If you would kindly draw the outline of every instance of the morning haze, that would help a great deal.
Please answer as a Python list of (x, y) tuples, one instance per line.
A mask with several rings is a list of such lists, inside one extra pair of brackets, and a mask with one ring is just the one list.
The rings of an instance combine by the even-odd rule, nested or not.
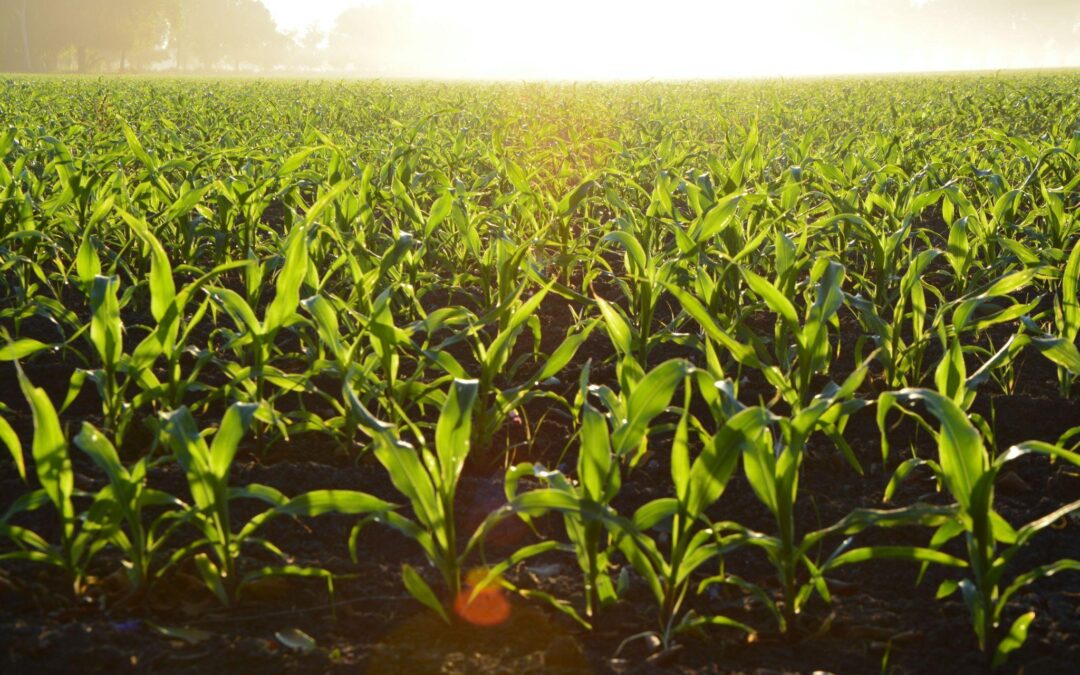
[(345, 0), (45, 0), (0, 0), (0, 72), (213, 72), (330, 74), (363, 77), (458, 79), (678, 79), (1080, 66), (1080, 3), (1073, 0), (766, 0), (757, 3), (693, 0), (673, 0), (666, 3), (604, 0), (497, 2), (493, 0), (351, 2)]

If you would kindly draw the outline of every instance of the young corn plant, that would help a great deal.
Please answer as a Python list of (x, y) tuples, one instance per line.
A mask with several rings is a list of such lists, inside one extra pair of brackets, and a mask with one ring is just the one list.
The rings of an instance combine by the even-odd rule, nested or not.
[[(788, 417), (770, 415), (765, 426), (775, 426), (779, 433), (776, 437), (768, 427), (754, 437), (754, 442), (743, 444), (743, 467), (746, 478), (758, 500), (768, 508), (776, 523), (775, 535), (750, 532), (737, 523), (716, 524), (717, 531), (744, 536), (746, 544), (761, 548), (775, 568), (782, 594), (780, 603), (768, 602), (783, 633), (793, 627), (803, 607), (815, 590), (827, 601), (829, 596), (818, 565), (807, 554), (823, 535), (817, 533), (799, 534), (796, 521), (799, 474), (809, 437), (817, 431), (823, 431), (834, 438), (839, 437), (847, 418), (866, 403), (852, 397), (866, 376), (867, 367), (864, 363), (839, 386), (831, 384), (805, 407)], [(722, 395), (712, 404), (728, 408), (719, 412), (720, 417), (728, 416), (732, 408), (742, 415), (746, 408), (726, 395)], [(800, 582), (800, 571), (804, 567), (809, 574), (809, 581)], [(731, 390), (731, 386), (721, 383), (717, 388), (723, 392)]]
[[(840, 263), (822, 258), (813, 267), (810, 278), (817, 286), (814, 302), (808, 307), (805, 320), (801, 322), (793, 304), (774, 284), (746, 268), (741, 269), (744, 278), (749, 286), (781, 320), (777, 324), (775, 338), (775, 353), (778, 369), (764, 369), (763, 374), (795, 411), (809, 406), (813, 394), (812, 379), (817, 374), (827, 372), (830, 359), (829, 329), (843, 303), (844, 297), (842, 287), (846, 270)], [(794, 350), (788, 349), (789, 335), (795, 342)]]
[(1060, 294), (1054, 296), (1054, 329), (1052, 333), (1044, 333), (1035, 322), (1026, 317), (1022, 318), (1025, 326), (1032, 335), (1031, 342), (1042, 354), (1057, 365), (1057, 372), (1059, 392), (1062, 398), (1068, 398), (1075, 383), (1080, 376), (1080, 351), (1077, 347), (1077, 340), (1080, 335), (1080, 240), (1078, 240), (1068, 258), (1062, 273)]
[[(211, 302), (209, 297), (200, 302), (192, 313), (188, 315), (188, 305), (201, 289), (216, 278), (235, 270), (247, 270), (252, 266), (249, 260), (228, 261), (208, 271), (194, 270), (197, 275), (194, 281), (177, 290), (172, 266), (165, 248), (144, 220), (121, 210), (121, 216), (150, 253), (149, 273), (146, 278), (150, 296), (150, 313), (157, 324), (124, 361), (127, 378), (138, 385), (141, 392), (130, 401), (134, 410), (151, 403), (160, 410), (173, 410), (181, 406), (189, 393), (199, 389), (198, 374), (212, 356), (208, 350), (191, 350), (193, 333), (205, 316)], [(196, 355), (194, 367), (186, 375), (181, 364), (183, 356), (193, 351)], [(161, 364), (164, 376), (160, 379), (154, 370), (154, 366)], [(68, 400), (72, 398), (70, 390)]]
[(130, 408), (125, 398), (126, 383), (121, 381), (123, 350), (123, 328), (117, 295), (119, 280), (117, 276), (106, 277), (99, 275), (92, 280), (90, 288), (90, 308), (91, 312), (90, 337), (98, 357), (99, 368), (88, 375), (96, 383), (103, 405), (104, 425), (118, 437), (122, 438), (130, 416), (124, 413)]
[[(570, 331), (561, 343), (536, 370), (520, 381), (517, 375), (528, 361), (536, 357), (540, 334), (540, 325), (536, 312), (551, 286), (547, 286), (515, 307), (513, 302), (508, 302), (494, 310), (494, 316), (481, 317), (468, 331), (469, 343), (479, 367), (479, 373), (472, 424), (472, 442), (476, 448), (489, 449), (495, 436), (512, 414), (530, 401), (540, 398), (550, 398), (562, 403), (561, 396), (537, 386), (556, 375), (569, 363), (596, 326), (597, 321), (589, 321)], [(464, 379), (468, 370), (444, 348), (460, 339), (456, 335), (433, 349), (424, 350), (425, 356), (455, 378)], [(517, 340), (527, 326), (533, 327), (534, 351), (511, 360)], [(484, 340), (486, 326), (499, 329), (490, 341)], [(438, 323), (429, 320), (429, 329), (436, 328)], [(512, 298), (518, 297), (523, 289), (523, 284)]]
[[(749, 408), (736, 415), (714, 435), (706, 438), (701, 451), (691, 461), (689, 405), (683, 407), (675, 432), (671, 465), (676, 497), (657, 499), (639, 508), (630, 519), (619, 515), (610, 505), (620, 486), (619, 464), (602, 414), (587, 402), (582, 405), (581, 451), (578, 459), (578, 485), (561, 474), (523, 465), (507, 473), (508, 504), (490, 516), (481, 531), (512, 512), (527, 518), (551, 511), (561, 513), (585, 579), (588, 610), (593, 612), (616, 599), (616, 589), (606, 571), (616, 550), (622, 554), (635, 571), (645, 580), (658, 605), (658, 629), (630, 637), (622, 645), (639, 638), (657, 637), (665, 649), (671, 648), (680, 632), (708, 625), (734, 627), (752, 633), (752, 628), (722, 616), (701, 616), (683, 610), (695, 570), (742, 542), (738, 534), (722, 542), (703, 514), (720, 497), (738, 463), (742, 447), (766, 432), (769, 415), (763, 408)], [(518, 494), (517, 483), (524, 474), (539, 478), (544, 487)], [(670, 524), (670, 543), (666, 545), (648, 533), (661, 524)], [(689, 370), (683, 369), (682, 378), (688, 403), (690, 394)]]
[[(617, 600), (617, 590), (610, 577), (612, 549), (608, 530), (603, 521), (586, 515), (593, 509), (609, 509), (621, 486), (621, 474), (618, 463), (611, 450), (609, 428), (601, 413), (587, 403), (582, 406), (579, 436), (580, 442), (575, 481), (558, 471), (550, 471), (538, 465), (523, 464), (508, 470), (506, 478), (506, 492), (508, 501), (512, 503), (518, 495), (518, 484), (522, 477), (529, 476), (538, 480), (549, 489), (563, 493), (569, 498), (580, 503), (580, 509), (563, 512), (564, 526), (584, 578), (585, 616), (590, 619)], [(521, 516), (529, 523), (528, 515)]]
[(462, 601), (467, 605), (473, 602), (481, 591), (496, 580), (501, 571), (523, 560), (557, 548), (553, 541), (524, 547), (496, 566), (478, 583), (470, 583), (471, 592), (464, 593), (463, 570), (466, 559), (482, 543), (484, 535), (495, 520), (489, 517), (463, 546), (459, 539), (454, 506), (459, 481), (472, 446), (472, 418), (480, 387), (476, 380), (455, 379), (451, 384), (436, 424), (434, 452), (423, 444), (423, 436), (419, 435), (422, 444), (420, 450), (399, 438), (394, 427), (378, 421), (359, 404), (355, 404), (362, 416), (361, 425), (374, 439), (376, 457), (386, 470), (395, 488), (409, 500), (413, 514), (412, 519), (390, 510), (379, 512), (357, 524), (350, 538), (350, 550), (355, 560), (357, 535), (371, 521), (379, 522), (400, 532), (418, 544), (429, 562), (439, 572), (447, 593), (447, 601), (443, 602), (415, 568), (407, 564), (401, 566), (404, 587), (417, 601), (434, 611), (448, 623), (452, 620), (447, 607)]
[(256, 315), (254, 310), (239, 293), (224, 287), (208, 287), (206, 291), (216, 304), (228, 314), (240, 330), (228, 335), (228, 347), (246, 356), (247, 365), (226, 364), (225, 368), (237, 393), (254, 402), (261, 403), (265, 400), (266, 382), (270, 380), (287, 389), (292, 388), (291, 379), (270, 364), (276, 337), (281, 330), (300, 320), (297, 314), (301, 289), (309, 272), (308, 235), (312, 224), (351, 184), (351, 180), (344, 180), (333, 186), (314, 203), (305, 216), (304, 221), (295, 225), (285, 239), (283, 262), (276, 281), (274, 298), (267, 307), (261, 321)]
[(300, 291), (307, 269), (306, 227), (298, 226), (289, 235), (283, 267), (277, 279), (275, 296), (266, 310), (262, 320), (258, 319), (254, 311), (245, 299), (235, 291), (222, 287), (208, 287), (206, 291), (216, 304), (230, 316), (240, 330), (228, 335), (227, 347), (246, 355), (247, 365), (226, 364), (226, 370), (241, 396), (257, 403), (264, 400), (267, 378), (281, 374), (270, 365), (274, 341), (279, 331), (294, 320), (300, 299)]
[[(77, 264), (79, 276), (89, 290), (91, 315), (89, 332), (100, 366), (94, 370), (76, 370), (71, 379), (64, 408), (76, 398), (87, 378), (96, 384), (103, 406), (105, 427), (120, 444), (128, 425), (141, 407), (156, 404), (159, 409), (172, 409), (180, 405), (187, 394), (198, 387), (197, 380), (200, 368), (210, 359), (207, 352), (200, 353), (193, 371), (184, 376), (180, 361), (188, 349), (193, 330), (205, 316), (210, 300), (204, 300), (190, 317), (186, 315), (187, 306), (198, 290), (220, 275), (248, 266), (247, 261), (230, 261), (204, 273), (178, 292), (174, 281), (173, 270), (165, 249), (143, 220), (121, 210), (121, 215), (150, 253), (149, 273), (146, 278), (150, 296), (150, 312), (156, 324), (128, 355), (123, 349), (124, 326), (119, 312), (122, 301), (117, 299), (118, 276), (100, 276), (100, 263), (93, 248), (81, 247)], [(164, 382), (152, 369), (160, 359), (164, 360)], [(127, 394), (133, 384), (140, 392), (131, 398)]]
[[(740, 454), (760, 441), (767, 432), (769, 412), (761, 407), (748, 408), (733, 416), (713, 435), (705, 441), (699, 454), (690, 461), (689, 413), (684, 406), (672, 445), (671, 471), (676, 497), (659, 498), (642, 506), (634, 513), (631, 524), (613, 531), (617, 546), (635, 570), (646, 582), (658, 605), (659, 630), (632, 637), (658, 636), (664, 649), (670, 649), (677, 635), (689, 629), (708, 625), (730, 627), (753, 633), (749, 626), (720, 615), (701, 616), (693, 612), (683, 612), (683, 606), (692, 583), (691, 575), (702, 566), (740, 544), (738, 536), (721, 539), (704, 513), (723, 493), (738, 463)], [(670, 521), (670, 543), (665, 547), (645, 533), (649, 530)], [(690, 382), (688, 378), (685, 385), (689, 392)]]
[(918, 384), (924, 374), (922, 368), (925, 352), (930, 343), (931, 333), (929, 329), (926, 291), (936, 292), (924, 277), (931, 264), (941, 253), (931, 248), (917, 255), (901, 278), (898, 297), (890, 313), (876, 303), (857, 294), (846, 296), (850, 305), (856, 312), (869, 337), (878, 351), (878, 359), (884, 367), (883, 379), (887, 387), (894, 388)]
[(994, 509), (994, 483), (1004, 466), (1015, 459), (1031, 453), (1044, 454), (1080, 466), (1080, 455), (1053, 444), (1035, 441), (1015, 445), (995, 458), (990, 457), (979, 432), (954, 400), (938, 392), (922, 389), (907, 389), (882, 395), (879, 400), (878, 417), (883, 447), (887, 452), (886, 417), (889, 411), (905, 403), (919, 402), (939, 422), (939, 429), (934, 429), (917, 413), (899, 408), (930, 432), (937, 441), (938, 455), (936, 460), (910, 459), (900, 465), (886, 491), (886, 500), (916, 464), (928, 465), (955, 501), (951, 516), (934, 531), (929, 548), (936, 550), (958, 537), (963, 537), (966, 555), (963, 559), (940, 553), (932, 557), (912, 555), (910, 551), (892, 550), (871, 547), (850, 551), (843, 556), (871, 557), (878, 555), (948, 565), (966, 570), (969, 576), (959, 581), (947, 580), (938, 588), (937, 597), (944, 598), (959, 590), (967, 606), (980, 649), (989, 656), (994, 667), (1002, 665), (1010, 653), (1024, 644), (1035, 612), (1022, 613), (1005, 631), (1002, 620), (1009, 601), (1015, 593), (1038, 580), (1066, 570), (1080, 571), (1080, 561), (1066, 558), (1008, 577), (1012, 562), (1032, 537), (1080, 508), (1080, 499), (1016, 529)]
[[(359, 400), (355, 384), (362, 383), (363, 405), (375, 406), (393, 422), (409, 424), (409, 407), (423, 403), (426, 397), (416, 391), (425, 391), (425, 383), (421, 381), (428, 370), (419, 362), (408, 377), (401, 377), (401, 362), (413, 352), (412, 329), (396, 327), (390, 307), (391, 294), (388, 288), (375, 299), (370, 316), (356, 315), (339, 297), (320, 294), (304, 299), (301, 304), (310, 316), (315, 329), (312, 343), (313, 371), (305, 375), (309, 380), (318, 375), (331, 375), (342, 384), (343, 399), (319, 392), (337, 414), (313, 428), (332, 431), (342, 443), (348, 444), (354, 441), (357, 416), (352, 409), (351, 400)], [(443, 383), (438, 381), (429, 385), (431, 390)]]
[[(374, 438), (376, 457), (386, 470), (395, 488), (408, 499), (413, 511), (413, 519), (387, 510), (375, 518), (415, 541), (421, 548), (428, 560), (440, 573), (451, 602), (462, 592), (462, 565), (470, 547), (459, 547), (454, 505), (458, 483), (472, 444), (472, 417), (479, 390), (477, 380), (453, 380), (436, 424), (434, 452), (423, 446), (419, 450), (397, 437), (394, 428), (369, 417), (366, 421), (366, 429)], [(403, 565), (402, 572), (405, 587), (418, 601), (435, 611), (449, 623), (450, 616), (435, 592), (412, 566)], [(349, 546), (355, 544), (355, 531)]]
[(143, 456), (129, 469), (123, 465), (113, 444), (98, 429), (85, 422), (74, 443), (105, 473), (109, 485), (99, 493), (98, 499), (118, 525), (110, 533), (109, 542), (121, 551), (125, 558), (125, 571), (129, 592), (133, 597), (141, 594), (167, 569), (160, 561), (170, 536), (186, 519), (190, 512), (188, 505), (167, 492), (146, 486), (147, 470), (161, 464), (162, 460), (151, 462), (150, 456)]
[(671, 428), (670, 426), (652, 425), (653, 420), (666, 411), (678, 388), (693, 369), (690, 363), (681, 359), (672, 359), (657, 366), (651, 371), (637, 375), (642, 370), (637, 363), (631, 359), (626, 362), (620, 390), (616, 392), (604, 385), (591, 385), (588, 391), (597, 397), (605, 407), (612, 427), (611, 436), (612, 452), (620, 463), (625, 463), (632, 468), (638, 465), (648, 451), (650, 436)]
[[(298, 576), (323, 578), (332, 592), (332, 574), (320, 568), (302, 567), (285, 564), (264, 567), (240, 573), (244, 545), (259, 546), (284, 562), (286, 555), (269, 541), (255, 536), (260, 527), (272, 518), (284, 515), (313, 517), (329, 513), (364, 515), (389, 511), (393, 505), (362, 492), (335, 490), (317, 490), (290, 499), (275, 488), (259, 484), (230, 487), (230, 472), (241, 440), (250, 427), (257, 405), (237, 402), (228, 408), (210, 444), (205, 441), (188, 409), (183, 407), (165, 417), (164, 433), (177, 461), (185, 472), (192, 501), (191, 521), (202, 536), (174, 552), (168, 564), (172, 565), (191, 555), (195, 566), (206, 587), (225, 605), (229, 605), (250, 582), (270, 576)], [(263, 502), (270, 507), (236, 528), (232, 519), (231, 502), (242, 499)]]
[[(536, 465), (521, 464), (506, 473), (507, 499), (513, 505), (518, 495), (517, 485), (523, 476), (530, 476), (540, 481), (544, 488), (577, 507), (569, 509), (560, 506), (566, 529), (585, 580), (586, 616), (591, 617), (617, 599), (617, 590), (608, 573), (613, 549), (609, 529), (600, 514), (615, 514), (610, 505), (618, 493), (622, 481), (620, 465), (624, 462), (636, 465), (646, 450), (653, 420), (666, 410), (679, 385), (684, 383), (692, 368), (688, 362), (674, 359), (659, 366), (644, 376), (631, 392), (620, 395), (603, 386), (589, 386), (589, 366), (582, 370), (579, 399), (576, 406), (580, 412), (581, 425), (578, 434), (580, 442), (576, 470), (577, 483), (561, 473)], [(606, 415), (587, 401), (590, 394), (595, 395), (608, 410)]]
[[(20, 366), (16, 363), (19, 386), (31, 409), (34, 428), (31, 454), (40, 488), (26, 493), (16, 499), (0, 517), (0, 536), (15, 545), (15, 551), (0, 553), (0, 560), (26, 560), (56, 567), (67, 575), (75, 595), (84, 593), (90, 563), (116, 532), (118, 523), (110, 503), (109, 487), (93, 496), (76, 490), (68, 443), (63, 431), (55, 408), (44, 390), (33, 386)], [(13, 522), (18, 515), (45, 507), (51, 506), (60, 520), (59, 543), (51, 543), (38, 534)], [(5, 433), (0, 434), (25, 480), (25, 461), (21, 444), (6, 422), (2, 426)], [(89, 498), (91, 503), (85, 511), (77, 511), (76, 499)]]
[(629, 309), (625, 312), (617, 306), (597, 298), (597, 302), (608, 325), (615, 323), (621, 324), (619, 331), (629, 342), (629, 351), (643, 368), (647, 367), (649, 354), (659, 336), (653, 334), (654, 317), (664, 286), (671, 278), (676, 264), (674, 260), (662, 261), (650, 253), (632, 230), (623, 229), (611, 232), (602, 238), (602, 242), (614, 242), (623, 248), (626, 275), (613, 275), (614, 280), (625, 296)]

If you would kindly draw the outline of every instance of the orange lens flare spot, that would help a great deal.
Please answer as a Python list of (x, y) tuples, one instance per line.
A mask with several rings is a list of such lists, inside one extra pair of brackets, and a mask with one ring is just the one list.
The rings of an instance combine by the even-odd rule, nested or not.
[(454, 601), (453, 607), (455, 614), (468, 623), (483, 627), (492, 627), (503, 623), (510, 618), (511, 606), (497, 580), (488, 585), (474, 595), (474, 588), (487, 576), (487, 570), (481, 569), (476, 569), (469, 572), (466, 576), (466, 587), (457, 596)]

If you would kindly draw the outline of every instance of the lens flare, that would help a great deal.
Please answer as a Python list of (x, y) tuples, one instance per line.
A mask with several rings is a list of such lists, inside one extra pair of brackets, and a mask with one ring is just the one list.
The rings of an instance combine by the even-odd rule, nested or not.
[(454, 600), (453, 608), (456, 615), (465, 621), (476, 626), (489, 627), (500, 625), (509, 619), (511, 612), (511, 607), (497, 578), (479, 591), (475, 591), (476, 586), (484, 580), (489, 572), (483, 568), (477, 568), (466, 574), (465, 587)]

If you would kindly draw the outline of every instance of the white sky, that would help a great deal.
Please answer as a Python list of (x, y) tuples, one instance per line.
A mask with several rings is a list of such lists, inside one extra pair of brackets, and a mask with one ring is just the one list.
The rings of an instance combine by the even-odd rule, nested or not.
[[(376, 74), (454, 78), (566, 79), (720, 78), (727, 77), (1080, 66), (1080, 22), (1080, 0), (891, 0), (886, 10), (885, 0), (264, 0), (283, 30), (302, 32), (313, 23), (330, 30), (341, 11), (351, 6), (392, 4), (410, 16), (411, 35), (392, 35), (394, 53), (374, 56), (357, 42), (357, 61)], [(985, 3), (995, 3), (1002, 18), (989, 19)]]
[(271, 12), (278, 24), (283, 30), (303, 32), (308, 27), (316, 23), (325, 29), (331, 27), (339, 14), (345, 9), (352, 6), (364, 3), (357, 0), (262, 0)]

